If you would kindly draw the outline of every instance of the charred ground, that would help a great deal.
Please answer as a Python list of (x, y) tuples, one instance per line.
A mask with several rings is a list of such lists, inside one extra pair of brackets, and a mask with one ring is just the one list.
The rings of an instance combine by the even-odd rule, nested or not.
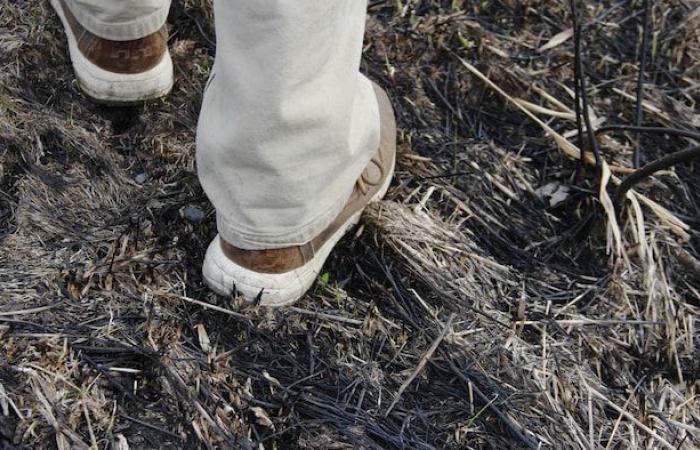
[[(214, 212), (196, 180), (194, 136), (201, 95), (215, 52), (210, 3), (175, 0), (169, 20), (178, 83), (168, 99), (138, 107), (110, 108), (89, 103), (74, 81), (61, 28), (47, 2), (0, 0), (0, 448), (258, 448), (673, 448), (692, 449), (700, 445), (700, 407), (697, 396), (700, 353), (698, 349), (700, 182), (697, 163), (686, 162), (638, 184), (620, 212), (617, 229), (601, 204), (599, 171), (565, 155), (565, 147), (493, 87), (503, 89), (573, 145), (578, 145), (574, 112), (574, 46), (564, 33), (573, 25), (569, 1), (371, 1), (362, 70), (388, 89), (397, 111), (402, 153), (396, 180), (387, 200), (368, 211), (360, 228), (337, 247), (316, 287), (293, 310), (269, 311), (209, 294), (199, 272), (205, 248), (215, 233)], [(643, 17), (643, 2), (579, 2), (588, 98), (595, 125), (634, 124)], [(696, 2), (654, 1), (649, 23), (651, 34), (643, 95), (644, 124), (697, 130), (700, 10)], [(620, 179), (630, 171), (635, 133), (614, 132), (599, 137), (602, 157)], [(641, 136), (643, 163), (699, 143), (663, 134)], [(400, 389), (423, 361), (427, 364), (388, 410)], [(489, 85), (463, 63), (470, 64), (494, 84)], [(423, 357), (434, 342), (440, 343), (429, 358)], [(614, 195), (615, 179), (603, 190)]]

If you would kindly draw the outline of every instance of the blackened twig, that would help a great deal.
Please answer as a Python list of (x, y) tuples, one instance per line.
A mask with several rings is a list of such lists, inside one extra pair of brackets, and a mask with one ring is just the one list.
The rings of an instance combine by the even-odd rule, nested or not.
[(121, 417), (125, 419), (140, 425), (159, 432), (168, 436), (172, 437), (176, 439), (180, 442), (183, 442), (183, 438), (177, 434), (165, 429), (133, 417), (124, 414), (120, 414)]
[(216, 43), (204, 29), (200, 20), (193, 15), (189, 13), (183, 8), (183, 14), (191, 20), (195, 25), (205, 42), (207, 49), (213, 52), (216, 50)]
[(616, 205), (621, 205), (623, 199), (629, 189), (639, 182), (652, 175), (658, 171), (666, 169), (678, 163), (682, 162), (689, 161), (700, 156), (700, 145), (692, 148), (670, 154), (653, 162), (648, 164), (634, 172), (624, 179), (618, 188), (616, 193), (615, 200)]
[(648, 132), (649, 133), (666, 134), (684, 137), (700, 141), (700, 132), (676, 128), (660, 127), (634, 126), (629, 125), (607, 125), (596, 130), (596, 134), (600, 134), (612, 131), (634, 131), (640, 133)]
[(575, 103), (576, 124), (578, 132), (577, 135), (577, 142), (581, 152), (581, 168), (585, 167), (585, 163), (586, 159), (585, 154), (585, 148), (583, 140), (583, 129), (580, 99), (580, 92), (581, 78), (579, 62), (581, 57), (579, 24), (576, 9), (575, 0), (571, 0), (572, 17), (574, 33), (574, 81)]
[(504, 413), (499, 410), (496, 406), (479, 388), (475, 383), (471, 382), (470, 378), (457, 366), (450, 355), (445, 354), (445, 360), (449, 365), (453, 372), (465, 383), (469, 386), (471, 384), (472, 391), (474, 392), (481, 402), (488, 406), (492, 413), (494, 413), (513, 434), (521, 440), (521, 442), (531, 449), (536, 449), (540, 447), (530, 437), (525, 434), (525, 430)]
[[(582, 113), (586, 129), (588, 140), (588, 144), (593, 152), (595, 161), (596, 168), (600, 171), (602, 163), (599, 146), (591, 124), (589, 112), (586, 82), (586, 72), (581, 51), (581, 27), (578, 16), (576, 4), (576, 0), (570, 0), (570, 4), (574, 30), (575, 58), (575, 77), (579, 81), (576, 83), (577, 93), (580, 98), (581, 104), (579, 107), (577, 98), (577, 125), (579, 125), (579, 134), (581, 137), (580, 116)], [(584, 162), (584, 146), (581, 139), (579, 144), (582, 152), (581, 158)]]
[(120, 392), (127, 397), (132, 401), (136, 402), (137, 400), (134, 394), (120, 383), (99, 364), (92, 359), (88, 356), (82, 352), (81, 357), (83, 358), (101, 374), (105, 377), (112, 387), (116, 388)]
[(700, 281), (700, 261), (688, 252), (682, 248), (677, 248), (675, 252), (676, 259), (684, 266), (689, 270), (694, 273), (695, 277)]
[[(640, 56), (636, 94), (635, 126), (640, 127), (643, 119), (643, 111), (642, 104), (644, 77), (647, 55), (647, 49), (649, 37), (649, 28), (651, 4), (650, 0), (643, 0), (644, 15), (643, 26), (643, 34), (640, 52)], [(636, 143), (633, 158), (633, 168), (639, 168), (641, 164), (641, 135), (638, 131), (636, 134)]]

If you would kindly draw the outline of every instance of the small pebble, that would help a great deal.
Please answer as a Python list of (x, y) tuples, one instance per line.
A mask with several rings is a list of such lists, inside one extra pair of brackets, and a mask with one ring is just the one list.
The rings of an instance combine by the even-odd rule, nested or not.
[(145, 183), (147, 179), (147, 174), (144, 172), (137, 174), (134, 179), (135, 182), (140, 185)]
[(197, 223), (201, 222), (204, 218), (204, 213), (201, 208), (194, 206), (188, 206), (184, 208), (183, 213), (185, 219), (193, 223)]

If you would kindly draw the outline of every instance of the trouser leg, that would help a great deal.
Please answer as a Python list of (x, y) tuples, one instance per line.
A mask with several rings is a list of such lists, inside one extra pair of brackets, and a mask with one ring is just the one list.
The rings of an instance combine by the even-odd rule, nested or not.
[(338, 214), (351, 192), (355, 181), (377, 150), (379, 139), (379, 120), (376, 96), (370, 83), (359, 71), (367, 0), (214, 0), (217, 52), (212, 76), (204, 97), (197, 135), (197, 158), (200, 181), (216, 209), (218, 229), (223, 239), (242, 249), (278, 248), (305, 243), (321, 232)]
[(67, 0), (67, 5), (80, 24), (90, 32), (104, 39), (119, 41), (125, 41), (139, 39), (156, 32), (165, 24), (170, 6), (170, 0)]

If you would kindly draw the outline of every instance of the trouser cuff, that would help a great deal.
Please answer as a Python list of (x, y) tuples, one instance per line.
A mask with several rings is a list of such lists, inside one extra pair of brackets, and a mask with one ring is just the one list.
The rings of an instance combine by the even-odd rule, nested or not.
[(156, 32), (161, 29), (166, 22), (169, 10), (170, 1), (163, 1), (164, 5), (146, 14), (137, 16), (132, 19), (128, 20), (121, 18), (117, 20), (108, 22), (99, 17), (87, 8), (80, 7), (70, 0), (68, 0), (67, 4), (72, 13), (80, 24), (91, 33), (101, 38), (116, 41), (126, 41), (140, 39)]
[(217, 228), (221, 238), (235, 247), (246, 250), (259, 250), (284, 248), (306, 244), (328, 227), (344, 208), (354, 188), (354, 184), (348, 192), (338, 199), (330, 206), (323, 209), (323, 213), (309, 222), (301, 226), (283, 230), (259, 230), (249, 229), (226, 218), (222, 214), (217, 214)]

